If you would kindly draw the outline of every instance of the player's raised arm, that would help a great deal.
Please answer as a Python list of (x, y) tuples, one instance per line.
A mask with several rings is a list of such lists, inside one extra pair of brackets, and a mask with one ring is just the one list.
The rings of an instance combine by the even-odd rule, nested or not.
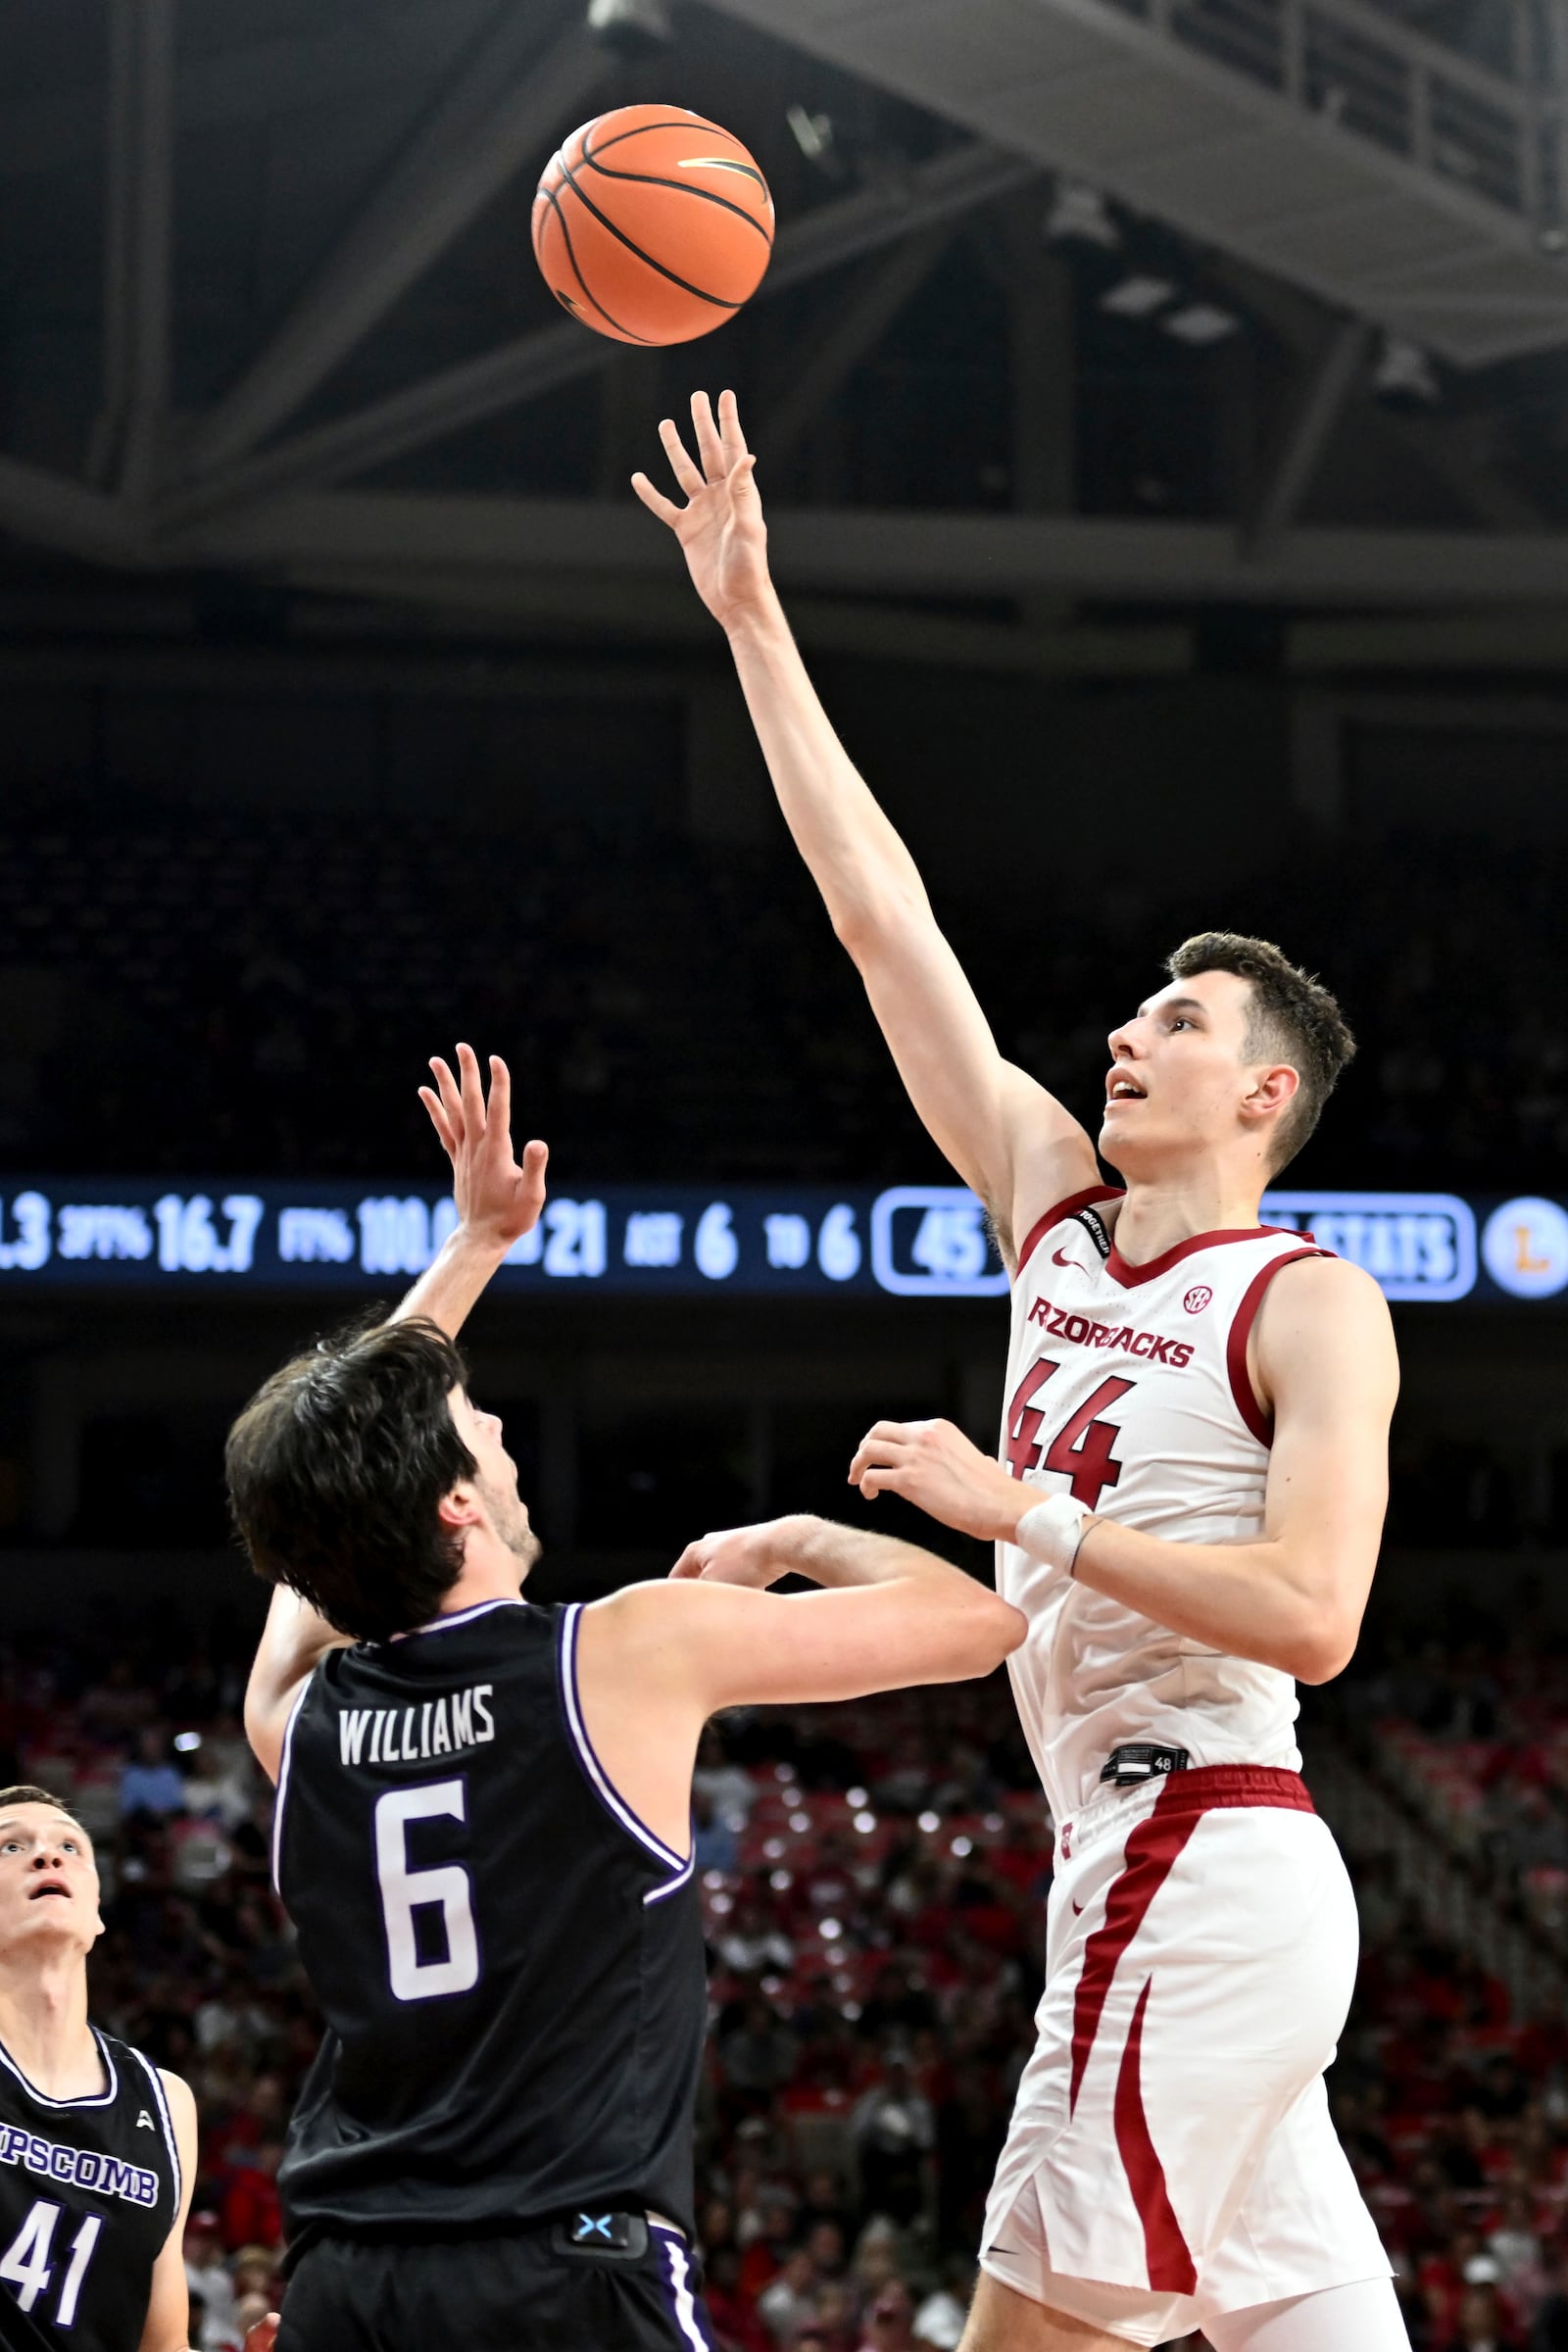
[(436, 1083), (417, 1090), (451, 1163), (459, 1222), (428, 1268), (402, 1302), (394, 1319), (424, 1316), (455, 1339), (472, 1307), (514, 1244), (535, 1226), (544, 1207), (548, 1149), (541, 1140), (527, 1142), (520, 1165), (514, 1156), (511, 1131), (511, 1083), (508, 1065), (498, 1055), (489, 1056), (490, 1088), (487, 1102), (477, 1057), (469, 1045), (457, 1046), (457, 1075), (440, 1056), (430, 1060)]
[(669, 419), (660, 431), (685, 504), (666, 498), (641, 473), (633, 478), (638, 496), (677, 536), (699, 594), (726, 634), (786, 821), (826, 904), (836, 934), (854, 958), (911, 1100), (929, 1132), (961, 1177), (988, 1202), (1004, 1240), (1057, 1200), (1099, 1180), (1094, 1151), (1082, 1126), (1034, 1080), (1004, 1058), (960, 966), (937, 923), (913, 859), (840, 743), (807, 672), (769, 575), (762, 510), (733, 393), (725, 392), (715, 417), (706, 393), (693, 397), (696, 461)]
[[(518, 1164), (511, 1142), (511, 1074), (500, 1056), (490, 1055), (488, 1101), (476, 1054), (466, 1043), (458, 1045), (456, 1074), (444, 1058), (431, 1058), (435, 1084), (417, 1090), (451, 1164), (460, 1222), (389, 1320), (424, 1319), (453, 1340), (514, 1242), (536, 1224), (544, 1206), (547, 1146), (530, 1140)], [(288, 1719), (305, 1682), (330, 1648), (344, 1646), (346, 1638), (296, 1592), (278, 1584), (247, 1686), (244, 1720), (252, 1747), (270, 1778), (277, 1779)]]

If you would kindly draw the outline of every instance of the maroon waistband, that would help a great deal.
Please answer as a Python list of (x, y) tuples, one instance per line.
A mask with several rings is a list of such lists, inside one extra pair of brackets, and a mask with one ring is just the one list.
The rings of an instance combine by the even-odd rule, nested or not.
[(1160, 1816), (1195, 1814), (1222, 1808), (1267, 1807), (1315, 1812), (1313, 1800), (1299, 1774), (1289, 1770), (1249, 1765), (1225, 1765), (1185, 1769), (1165, 1776), (1154, 1809)]

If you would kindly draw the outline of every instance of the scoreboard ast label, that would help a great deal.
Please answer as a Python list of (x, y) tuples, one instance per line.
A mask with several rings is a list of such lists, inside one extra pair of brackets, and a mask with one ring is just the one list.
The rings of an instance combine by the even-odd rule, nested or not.
[[(1008, 1286), (981, 1202), (962, 1186), (898, 1186), (879, 1193), (819, 1188), (613, 1186), (553, 1196), (536, 1230), (516, 1245), (499, 1279), (502, 1289), (546, 1294), (804, 1296), (946, 1299), (1002, 1298)], [(0, 1298), (45, 1287), (226, 1293), (290, 1289), (390, 1297), (426, 1267), (457, 1220), (449, 1195), (329, 1182), (295, 1184), (16, 1178), (0, 1184)], [(1568, 1295), (1568, 1205), (1536, 1196), (1477, 1200), (1442, 1193), (1279, 1191), (1264, 1196), (1264, 1222), (1303, 1233), (1368, 1271), (1394, 1302), (1546, 1303)]]

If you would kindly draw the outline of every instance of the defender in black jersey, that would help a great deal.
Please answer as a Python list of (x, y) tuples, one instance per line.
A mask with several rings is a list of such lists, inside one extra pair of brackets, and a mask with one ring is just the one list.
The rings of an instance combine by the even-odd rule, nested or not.
[(189, 2306), (180, 2243), (197, 2152), (195, 2107), (188, 2087), (127, 2045), (98, 2033), (87, 2021), (86, 1957), (102, 1929), (96, 1869), (88, 1835), (46, 1791), (24, 1786), (0, 1791), (0, 2345), (10, 2352), (177, 2352), (187, 2346)]
[[(230, 1433), (227, 1469), (236, 1518), (257, 1567), (278, 1586), (247, 1696), (248, 1733), (278, 1788), (273, 1864), (328, 2030), (291, 2128), (280, 2182), (292, 2239), (277, 2352), (692, 2352), (709, 2345), (692, 2240), (692, 2124), (705, 2017), (703, 1939), (689, 1831), (690, 1779), (703, 1722), (723, 1705), (829, 1698), (989, 1672), (1017, 1642), (1022, 1618), (958, 1571), (911, 1547), (801, 1519), (703, 1540), (665, 1583), (636, 1587), (587, 1607), (536, 1608), (520, 1592), (538, 1549), (496, 1421), (473, 1406), (452, 1338), (513, 1242), (538, 1219), (544, 1197), (544, 1147), (512, 1157), (505, 1066), (494, 1060), (488, 1107), (473, 1054), (460, 1047), (461, 1083), (440, 1061), (425, 1101), (452, 1160), (461, 1224), (392, 1322), (306, 1354), (269, 1381)], [(765, 1589), (794, 1570), (832, 1590), (782, 1597)]]

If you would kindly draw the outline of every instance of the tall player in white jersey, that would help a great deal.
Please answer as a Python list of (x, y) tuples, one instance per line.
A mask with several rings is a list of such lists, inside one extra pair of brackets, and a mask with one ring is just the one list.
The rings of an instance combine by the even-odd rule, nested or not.
[[(1340, 1856), (1298, 1773), (1295, 1681), (1326, 1682), (1351, 1657), (1380, 1543), (1397, 1368), (1388, 1308), (1371, 1279), (1298, 1236), (1259, 1225), (1264, 1187), (1306, 1139), (1353, 1044), (1331, 997), (1267, 943), (1209, 933), (1176, 952), (1168, 978), (1112, 1036), (1099, 1149), (1121, 1182), (1106, 1184), (1086, 1128), (999, 1050), (903, 845), (836, 738), (802, 662), (768, 575), (763, 518), (733, 397), (694, 399), (695, 462), (670, 421), (660, 428), (684, 505), (636, 476), (637, 494), (678, 536), (700, 595), (726, 631), (782, 808), (928, 1131), (989, 1209), (1014, 1285), (1002, 1461), (945, 1423), (877, 1423), (851, 1467), (863, 1493), (900, 1492), (954, 1527), (999, 1542), (999, 1585), (1031, 1626), (1008, 1670), (1058, 1834), (1038, 2044), (1024, 2075), (990, 2202), (965, 2352), (1112, 2352), (1203, 2330), (1217, 2352), (1406, 2352), (1389, 2266), (1330, 2124), (1322, 2077), (1347, 2013), (1357, 1954), (1354, 1904)], [(749, 1581), (746, 1545), (720, 1537), (704, 1547), (704, 1574)]]

